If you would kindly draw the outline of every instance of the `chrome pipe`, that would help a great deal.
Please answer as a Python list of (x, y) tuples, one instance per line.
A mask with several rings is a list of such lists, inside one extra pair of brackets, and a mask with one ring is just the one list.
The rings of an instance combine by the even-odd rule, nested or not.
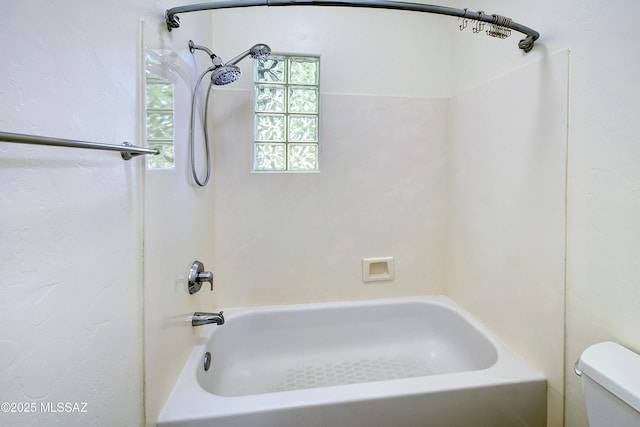
[(150, 154), (156, 155), (160, 154), (159, 150), (153, 149), (149, 149), (135, 146), (125, 142), (121, 145), (116, 145), (91, 142), (41, 136), (4, 132), (0, 132), (0, 141), (18, 143), (79, 148), (94, 149), (120, 152), (123, 159), (128, 160), (139, 155)]

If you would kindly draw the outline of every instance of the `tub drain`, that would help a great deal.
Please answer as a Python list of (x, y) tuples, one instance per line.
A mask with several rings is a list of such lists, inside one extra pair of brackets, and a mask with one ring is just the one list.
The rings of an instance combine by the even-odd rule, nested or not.
[(207, 371), (209, 370), (211, 363), (211, 354), (210, 352), (206, 352), (203, 359), (204, 370)]

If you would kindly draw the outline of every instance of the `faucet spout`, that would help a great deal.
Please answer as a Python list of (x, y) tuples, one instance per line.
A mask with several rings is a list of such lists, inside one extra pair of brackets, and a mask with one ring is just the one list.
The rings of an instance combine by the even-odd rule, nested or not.
[(208, 324), (212, 324), (214, 323), (218, 325), (223, 325), (225, 321), (222, 311), (218, 313), (195, 312), (192, 317), (192, 326), (199, 326)]

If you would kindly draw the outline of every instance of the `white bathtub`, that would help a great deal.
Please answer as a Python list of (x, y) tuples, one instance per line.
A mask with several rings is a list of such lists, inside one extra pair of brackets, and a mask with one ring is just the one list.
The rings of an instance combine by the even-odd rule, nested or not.
[[(493, 337), (489, 331), (444, 295), (426, 297), (233, 309), (224, 310), (226, 322), (223, 326), (209, 325), (202, 327), (202, 338), (192, 352), (158, 419), (158, 426), (269, 427), (413, 427), (438, 426), (449, 427), (546, 426), (546, 380), (543, 376)], [(206, 372), (202, 361), (206, 352), (211, 353), (211, 366)]]

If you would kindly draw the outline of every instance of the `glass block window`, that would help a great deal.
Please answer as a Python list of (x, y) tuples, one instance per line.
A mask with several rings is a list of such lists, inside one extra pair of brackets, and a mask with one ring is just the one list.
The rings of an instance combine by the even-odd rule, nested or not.
[(306, 56), (271, 55), (263, 60), (256, 60), (254, 109), (255, 113), (254, 128), (255, 141), (254, 148), (254, 171), (318, 171), (319, 117), (319, 57)]
[(146, 134), (148, 147), (160, 150), (160, 155), (148, 156), (147, 159), (149, 168), (170, 168), (174, 166), (174, 89), (173, 84), (163, 79), (146, 70)]

